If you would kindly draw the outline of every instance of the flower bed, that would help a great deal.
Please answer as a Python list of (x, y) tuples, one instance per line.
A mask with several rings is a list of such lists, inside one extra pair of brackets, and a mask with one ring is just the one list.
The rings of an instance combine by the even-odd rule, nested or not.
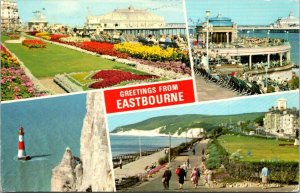
[(89, 38), (75, 37), (62, 37), (59, 39), (61, 42), (72, 43), (78, 43), (85, 42), (89, 42), (90, 40)]
[(191, 69), (184, 63), (180, 61), (166, 61), (162, 62), (158, 61), (157, 62), (144, 60), (140, 59), (130, 58), (131, 61), (138, 62), (138, 63), (146, 65), (151, 66), (162, 69), (169, 71), (172, 71), (176, 73), (182, 74), (186, 74), (191, 75)]
[(30, 31), (26, 33), (29, 33), (27, 34), (34, 36), (38, 33), (40, 32), (38, 31)]
[(129, 55), (125, 54), (119, 52), (115, 50), (114, 49), (114, 44), (110, 43), (100, 42), (83, 42), (78, 46), (82, 49), (86, 49), (85, 50), (97, 53), (102, 55), (106, 55), (115, 56), (121, 58), (127, 58), (128, 56)]
[(36, 33), (35, 36), (38, 37), (49, 36), (49, 33), (47, 32), (38, 32), (40, 33)]
[(131, 57), (143, 59), (153, 61), (183, 61), (188, 59), (188, 54), (178, 49), (172, 48), (170, 48), (164, 49), (157, 45), (153, 46), (146, 46), (139, 43), (125, 42), (124, 43), (116, 44), (114, 45), (114, 49), (120, 52), (125, 53), (131, 56)]
[(59, 41), (60, 37), (61, 38), (69, 37), (67, 35), (59, 34), (54, 34), (50, 35), (50, 40), (53, 41)]
[(92, 75), (92, 79), (101, 79), (103, 80), (94, 83), (89, 86), (91, 88), (97, 89), (98, 88), (103, 88), (115, 85), (120, 83), (124, 81), (135, 80), (145, 80), (149, 79), (158, 78), (157, 76), (151, 75), (139, 75), (128, 72), (124, 72), (119, 70), (104, 70), (100, 71), (93, 76)]
[(46, 47), (46, 43), (40, 40), (32, 39), (26, 39), (28, 40), (23, 40), (22, 45), (23, 45), (30, 48), (44, 48)]
[(33, 86), (33, 84), (30, 80), (26, 75), (24, 71), (20, 66), (19, 62), (3, 47), (1, 45), (1, 99), (2, 101), (6, 100), (10, 100), (26, 98), (34, 97), (39, 96), (43, 96), (44, 94), (45, 93), (40, 93), (35, 90)]
[(9, 37), (11, 40), (16, 40), (20, 38), (20, 35), (18, 34), (10, 34)]

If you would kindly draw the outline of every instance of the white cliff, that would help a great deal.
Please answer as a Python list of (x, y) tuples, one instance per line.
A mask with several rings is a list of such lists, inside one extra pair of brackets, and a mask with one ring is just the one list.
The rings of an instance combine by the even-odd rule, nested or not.
[(86, 106), (87, 110), (82, 129), (80, 143), (80, 159), (76, 159), (72, 154), (70, 149), (67, 149), (60, 164), (52, 170), (51, 191), (91, 191), (95, 192), (106, 191), (115, 191), (115, 184), (113, 176), (113, 168), (111, 154), (108, 139), (105, 119), (104, 98), (102, 91), (87, 93), (87, 99)]

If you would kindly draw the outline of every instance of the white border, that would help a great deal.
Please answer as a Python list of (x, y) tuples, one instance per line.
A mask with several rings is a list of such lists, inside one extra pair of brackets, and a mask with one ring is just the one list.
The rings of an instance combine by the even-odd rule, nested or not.
[(193, 85), (195, 98), (195, 102), (198, 102), (197, 87), (195, 78), (194, 65), (192, 53), (191, 49), (189, 33), (189, 29), (187, 16), (187, 12), (185, 0), (182, 0), (183, 4), (182, 3), (183, 7), (182, 5), (183, 8), (184, 18), (186, 26), (186, 32), (188, 47), (190, 63), (191, 73), (191, 75), (193, 79)]

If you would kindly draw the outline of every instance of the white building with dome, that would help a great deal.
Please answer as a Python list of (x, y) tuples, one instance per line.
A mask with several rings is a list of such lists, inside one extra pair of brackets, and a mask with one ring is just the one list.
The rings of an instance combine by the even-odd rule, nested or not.
[(151, 32), (154, 33), (162, 30), (166, 33), (172, 34), (179, 33), (185, 34), (186, 24), (170, 24), (166, 23), (165, 18), (161, 16), (156, 15), (144, 9), (136, 9), (131, 6), (125, 9), (116, 9), (106, 14), (102, 15), (93, 16), (91, 15), (87, 16), (86, 21), (85, 28), (90, 30), (109, 31), (122, 31), (126, 33), (134, 34), (141, 33), (147, 33)]
[(289, 17), (285, 17), (279, 18), (272, 24), (271, 25), (272, 28), (291, 28), (296, 27), (294, 28), (299, 28), (299, 18), (294, 16), (292, 12), (290, 12), (288, 16)]

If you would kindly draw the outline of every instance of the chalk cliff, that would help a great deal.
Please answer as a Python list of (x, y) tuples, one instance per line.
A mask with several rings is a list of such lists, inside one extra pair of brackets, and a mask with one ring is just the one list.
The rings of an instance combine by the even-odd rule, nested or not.
[(95, 192), (104, 191), (115, 191), (115, 185), (113, 177), (113, 169), (110, 148), (108, 143), (108, 139), (104, 114), (104, 99), (102, 91), (97, 92), (89, 93), (88, 92), (86, 106), (87, 110), (82, 129), (80, 143), (80, 158), (74, 157), (70, 149), (67, 149), (60, 164), (52, 170), (51, 189), (53, 191), (91, 191)]

